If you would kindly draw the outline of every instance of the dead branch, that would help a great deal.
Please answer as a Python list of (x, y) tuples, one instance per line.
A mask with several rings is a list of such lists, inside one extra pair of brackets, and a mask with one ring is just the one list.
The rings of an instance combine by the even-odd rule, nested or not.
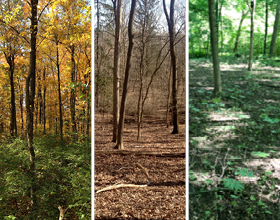
[(136, 151), (118, 150), (109, 151), (101, 150), (95, 150), (95, 154), (113, 154), (130, 155), (130, 154), (139, 155), (155, 156), (158, 157), (185, 157), (185, 152), (175, 153), (161, 153), (157, 152), (141, 151)]
[(146, 168), (144, 168), (141, 164), (137, 163), (135, 164), (133, 164), (133, 170), (135, 173), (135, 168), (138, 167), (140, 168), (147, 178), (149, 182), (148, 181), (148, 185), (151, 181), (151, 180), (148, 173)]
[(124, 187), (134, 187), (138, 188), (143, 187), (147, 187), (151, 182), (151, 180), (148, 173), (147, 169), (142, 166), (142, 165), (138, 163), (134, 163), (136, 164), (133, 164), (133, 172), (135, 172), (135, 168), (138, 167), (140, 168), (143, 173), (144, 173), (148, 180), (148, 183), (143, 185), (127, 184), (123, 184), (115, 185), (117, 184), (107, 187), (106, 187), (97, 191), (96, 194), (101, 192), (110, 190)]
[(119, 188), (124, 187), (134, 187), (138, 188), (142, 187), (146, 187), (149, 185), (147, 184), (143, 185), (127, 184), (118, 184), (120, 185), (115, 185), (104, 188), (97, 191), (96, 194), (102, 192), (102, 191), (106, 191)]

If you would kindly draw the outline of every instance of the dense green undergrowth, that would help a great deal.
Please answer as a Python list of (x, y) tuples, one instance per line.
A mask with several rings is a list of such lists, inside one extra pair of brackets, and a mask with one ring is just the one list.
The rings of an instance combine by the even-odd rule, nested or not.
[(279, 189), (280, 183), (278, 171), (280, 136), (280, 109), (279, 96), (280, 92), (279, 77), (279, 71), (271, 66), (280, 66), (280, 63), (276, 60), (262, 59), (254, 64), (254, 71), (250, 72), (239, 66), (240, 59), (230, 60), (234, 64), (229, 64), (221, 58), (221, 64), (225, 63), (229, 69), (221, 71), (223, 88), (222, 96), (218, 99), (212, 95), (213, 80), (211, 63), (201, 59), (190, 61), (190, 84), (189, 117), (190, 143), (189, 147), (190, 167), (190, 219), (278, 219), (280, 211), (279, 200)]
[[(59, 215), (58, 205), (66, 209), (65, 219), (90, 219), (91, 207), (91, 149), (90, 140), (87, 136), (75, 139), (70, 137), (63, 144), (57, 135), (41, 135), (34, 138), (34, 145), (36, 156), (36, 165), (37, 189), (36, 193), (38, 198), (39, 211), (37, 219), (42, 219), (49, 220), (58, 219)], [(30, 219), (30, 185), (31, 183), (29, 173), (29, 153), (26, 140), (16, 139), (12, 140), (3, 135), (1, 140), (0, 147), (1, 154), (0, 155), (0, 219)]]

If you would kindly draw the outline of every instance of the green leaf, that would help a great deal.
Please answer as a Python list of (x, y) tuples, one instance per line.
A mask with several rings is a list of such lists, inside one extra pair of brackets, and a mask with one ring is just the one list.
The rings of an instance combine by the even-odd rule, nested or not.
[(213, 181), (214, 180), (208, 179), (205, 180), (207, 185), (210, 185)]
[(253, 202), (254, 201), (257, 199), (253, 196), (250, 196), (250, 198)]
[(241, 182), (234, 179), (228, 178), (226, 179), (221, 180), (225, 183), (223, 183), (225, 187), (236, 191), (245, 189), (244, 188), (244, 187)]
[(269, 154), (263, 152), (257, 151), (259, 152), (252, 152), (252, 155), (258, 157), (263, 157), (264, 158), (269, 156)]
[(242, 177), (246, 177), (246, 176), (250, 177), (254, 177), (253, 172), (251, 172), (247, 169), (244, 169), (238, 168), (238, 171), (234, 173), (236, 174), (234, 175), (241, 175)]

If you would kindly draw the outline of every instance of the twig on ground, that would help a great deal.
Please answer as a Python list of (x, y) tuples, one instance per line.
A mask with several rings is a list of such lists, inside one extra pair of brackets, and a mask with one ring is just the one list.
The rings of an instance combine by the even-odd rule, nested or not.
[[(138, 163), (134, 163), (136, 164), (133, 164), (133, 170), (135, 173), (135, 168), (138, 167), (140, 168), (143, 173), (144, 173), (148, 180), (148, 183), (143, 185), (127, 184), (118, 184), (123, 181), (121, 181), (117, 183), (111, 186), (107, 187), (104, 188), (97, 191), (96, 190), (96, 194), (101, 192), (110, 190), (124, 187), (134, 187), (138, 188), (143, 187), (147, 187), (151, 182), (151, 180), (148, 173), (147, 169), (142, 166), (142, 165)], [(120, 167), (119, 171), (121, 169)], [(126, 168), (128, 168), (127, 166)]]

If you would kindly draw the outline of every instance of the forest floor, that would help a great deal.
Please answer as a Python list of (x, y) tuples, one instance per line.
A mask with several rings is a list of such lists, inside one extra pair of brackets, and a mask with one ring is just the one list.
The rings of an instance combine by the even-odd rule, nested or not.
[[(181, 155), (185, 153), (185, 115), (180, 115), (180, 135), (171, 135), (172, 130), (172, 126), (166, 127), (165, 121), (157, 118), (145, 117), (142, 132), (142, 139), (137, 143), (137, 125), (135, 122), (136, 117), (132, 116), (126, 116), (126, 120), (123, 137), (125, 152), (129, 152), (132, 154), (111, 154), (115, 145), (112, 141), (112, 115), (95, 113), (95, 167), (94, 175), (95, 187), (95, 200), (94, 204), (95, 219), (185, 219), (185, 202), (186, 197), (185, 190), (185, 157)], [(145, 168), (151, 180), (149, 185), (142, 187), (124, 187), (96, 193), (99, 190), (117, 184), (126, 184), (145, 185), (149, 181), (140, 168), (138, 168), (133, 173), (133, 165), (139, 164)], [(136, 154), (142, 152), (149, 153), (170, 153), (165, 155), (142, 155)]]
[[(280, 156), (279, 152), (280, 140), (280, 102), (280, 66), (278, 60), (262, 59), (254, 61), (253, 70), (250, 74), (247, 70), (248, 64), (244, 60), (228, 57), (228, 59), (221, 59), (220, 66), (223, 91), (220, 99), (212, 96), (213, 86), (213, 68), (210, 59), (189, 60), (189, 98), (189, 114), (190, 146), (189, 150), (190, 170), (190, 183), (194, 190), (190, 197), (189, 209), (190, 219), (279, 219), (280, 205), (279, 200), (280, 178)], [(200, 193), (197, 191), (205, 191)]]

